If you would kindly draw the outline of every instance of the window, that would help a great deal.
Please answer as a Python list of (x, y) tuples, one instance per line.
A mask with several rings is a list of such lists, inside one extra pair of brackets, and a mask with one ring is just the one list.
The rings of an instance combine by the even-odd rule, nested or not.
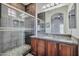
[(53, 14), (55, 15), (51, 16), (51, 32), (54, 34), (60, 34), (64, 33), (64, 27), (63, 20), (64, 22), (63, 15), (62, 13), (56, 13), (58, 14)]
[(64, 28), (64, 24), (60, 24), (60, 33), (64, 33), (64, 29), (62, 28)]
[(16, 17), (16, 11), (10, 8), (8, 8), (8, 15), (11, 16)]
[(69, 28), (71, 29), (76, 28), (76, 5), (75, 3), (69, 13)]

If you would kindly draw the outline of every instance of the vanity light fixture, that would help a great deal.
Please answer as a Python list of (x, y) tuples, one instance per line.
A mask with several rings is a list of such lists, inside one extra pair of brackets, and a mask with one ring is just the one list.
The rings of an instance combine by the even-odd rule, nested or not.
[(50, 6), (53, 7), (54, 5), (54, 3), (51, 3)]
[(47, 4), (42, 7), (42, 9), (44, 9), (52, 7), (57, 5), (61, 3), (50, 3), (52, 4)]
[(49, 8), (50, 6), (50, 4), (47, 4), (46, 7)]
[(42, 9), (45, 9), (46, 7), (47, 6), (43, 6)]

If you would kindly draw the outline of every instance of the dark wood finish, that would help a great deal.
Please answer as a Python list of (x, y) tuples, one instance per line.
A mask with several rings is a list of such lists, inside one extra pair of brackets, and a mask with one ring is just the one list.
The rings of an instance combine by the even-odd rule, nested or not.
[(79, 55), (79, 44), (78, 46), (78, 57)]
[(57, 56), (58, 54), (58, 44), (56, 42), (48, 41), (47, 44), (47, 55), (50, 56)]
[(65, 43), (57, 42), (46, 40), (36, 38), (32, 38), (31, 42), (32, 50), (32, 54), (34, 55), (43, 56), (47, 55), (48, 56), (77, 56), (78, 54), (78, 45)]
[(77, 46), (75, 45), (66, 44), (62, 43), (62, 45), (60, 42), (59, 47), (59, 55), (62, 56), (76, 56), (77, 54)]
[(45, 41), (44, 40), (40, 40), (39, 38), (38, 43), (38, 56), (45, 56), (46, 52), (45, 54), (45, 48), (46, 50), (45, 45)]
[(36, 38), (32, 38), (31, 41), (32, 53), (33, 55), (37, 55), (37, 46), (38, 40)]

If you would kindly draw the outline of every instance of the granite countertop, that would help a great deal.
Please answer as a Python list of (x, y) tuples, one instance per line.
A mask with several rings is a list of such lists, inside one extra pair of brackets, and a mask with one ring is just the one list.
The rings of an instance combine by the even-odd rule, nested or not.
[(71, 34), (64, 33), (60, 34), (56, 34), (48, 33), (38, 33), (41, 34), (46, 35), (44, 34), (51, 35), (58, 35), (61, 36), (59, 35), (64, 36), (71, 36)]
[(35, 35), (30, 37), (35, 38), (37, 38), (45, 40), (50, 40), (58, 42), (62, 42), (72, 44), (78, 44), (79, 42), (76, 40), (72, 40), (70, 36), (70, 39), (63, 38), (65, 39), (61, 38), (57, 38), (52, 36), (42, 35), (36, 35), (38, 36)]
[(71, 34), (64, 34), (66, 33), (58, 34), (54, 34), (48, 33), (46, 34), (57, 35), (67, 36), (71, 36)]
[(71, 36), (79, 40), (79, 35), (73, 35)]

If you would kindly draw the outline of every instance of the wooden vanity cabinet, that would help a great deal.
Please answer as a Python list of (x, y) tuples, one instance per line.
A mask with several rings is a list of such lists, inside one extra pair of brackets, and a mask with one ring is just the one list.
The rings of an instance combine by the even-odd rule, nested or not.
[(37, 46), (38, 40), (36, 38), (32, 38), (31, 41), (31, 45), (32, 51), (31, 52), (33, 55), (37, 55)]
[(77, 56), (78, 54), (78, 46), (74, 44), (70, 44), (66, 43), (62, 42), (64, 43), (58, 42), (56, 42), (48, 40), (40, 39), (36, 38), (32, 38), (31, 40), (32, 52), (33, 55), (43, 56), (47, 55), (48, 56)]
[(45, 56), (46, 54), (46, 43), (45, 45), (46, 41), (44, 40), (39, 39), (38, 42), (38, 50), (37, 48), (38, 52), (38, 56)]
[(58, 44), (56, 42), (48, 41), (47, 44), (47, 56), (57, 56), (58, 54)]
[(78, 57), (79, 55), (79, 44), (78, 46)]
[(77, 46), (77, 45), (70, 44), (60, 43), (59, 44), (59, 55), (62, 56), (77, 56), (78, 55), (77, 51), (78, 53)]

